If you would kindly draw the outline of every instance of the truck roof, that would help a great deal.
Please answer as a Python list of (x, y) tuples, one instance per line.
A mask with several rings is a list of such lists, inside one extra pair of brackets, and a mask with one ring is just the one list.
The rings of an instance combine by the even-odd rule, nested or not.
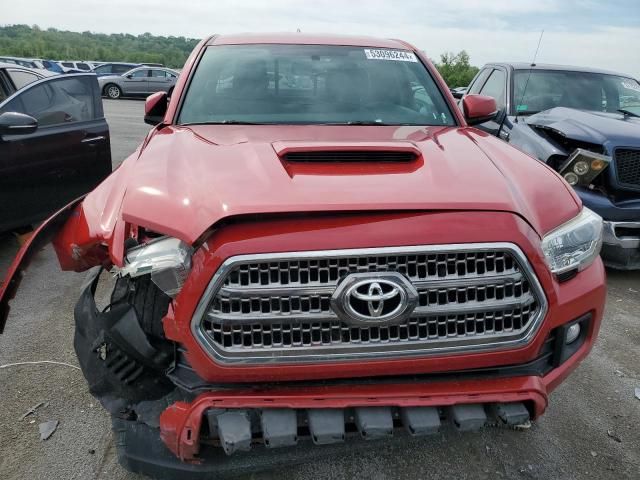
[(400, 40), (392, 39), (383, 39), (365, 36), (358, 36), (327, 34), (310, 34), (296, 32), (298, 33), (245, 33), (213, 36), (208, 40), (207, 45), (261, 44), (292, 44), (315, 45), (334, 45), (357, 46), (381, 48), (408, 49), (415, 50), (413, 46)]
[(549, 70), (562, 71), (581, 72), (614, 75), (632, 78), (634, 78), (630, 75), (618, 72), (595, 68), (566, 65), (552, 64), (543, 64), (539, 63), (533, 64), (525, 62), (491, 62), (486, 65), (489, 66), (501, 66), (514, 69), (515, 70)]

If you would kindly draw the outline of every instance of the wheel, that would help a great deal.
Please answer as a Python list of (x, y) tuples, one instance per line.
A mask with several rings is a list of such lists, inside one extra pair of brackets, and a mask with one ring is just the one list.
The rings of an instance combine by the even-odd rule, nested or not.
[(109, 84), (104, 87), (104, 93), (108, 98), (113, 99), (118, 99), (122, 96), (122, 92), (121, 88), (114, 84)]

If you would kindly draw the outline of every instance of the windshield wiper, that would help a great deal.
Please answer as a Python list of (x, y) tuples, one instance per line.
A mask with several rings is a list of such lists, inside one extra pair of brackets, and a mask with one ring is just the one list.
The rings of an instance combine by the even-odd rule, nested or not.
[(349, 121), (345, 123), (347, 124), (346, 125), (369, 126), (390, 126), (395, 124), (393, 124), (375, 121)]
[(631, 111), (624, 109), (617, 109), (617, 111), (623, 113), (623, 115), (628, 116), (639, 117), (640, 119), (640, 115)]
[(181, 125), (187, 126), (204, 125), (268, 125), (269, 123), (252, 122), (248, 121), (230, 120), (223, 120), (219, 121), (215, 121), (197, 122), (185, 123)]

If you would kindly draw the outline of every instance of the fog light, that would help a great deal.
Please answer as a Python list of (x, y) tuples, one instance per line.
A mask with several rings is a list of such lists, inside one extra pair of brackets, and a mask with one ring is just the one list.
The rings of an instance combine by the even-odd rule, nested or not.
[(589, 164), (585, 161), (580, 161), (576, 162), (573, 168), (573, 170), (576, 174), (581, 176), (585, 174), (589, 171)]
[(581, 327), (579, 323), (575, 323), (569, 327), (566, 332), (566, 335), (565, 342), (567, 345), (573, 343), (579, 336), (581, 332)]
[(569, 172), (564, 175), (564, 179), (569, 183), (569, 185), (573, 186), (577, 185), (579, 181), (579, 177), (574, 173), (573, 172)]

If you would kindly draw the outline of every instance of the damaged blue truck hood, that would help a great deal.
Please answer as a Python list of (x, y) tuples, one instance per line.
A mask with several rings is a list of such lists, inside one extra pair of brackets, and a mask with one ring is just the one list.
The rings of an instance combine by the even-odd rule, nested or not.
[(640, 118), (620, 113), (585, 111), (562, 107), (558, 107), (538, 113), (525, 119), (527, 125), (546, 128), (555, 131), (565, 137), (578, 141), (603, 145), (605, 149), (610, 151), (609, 146), (625, 146), (640, 145)]

